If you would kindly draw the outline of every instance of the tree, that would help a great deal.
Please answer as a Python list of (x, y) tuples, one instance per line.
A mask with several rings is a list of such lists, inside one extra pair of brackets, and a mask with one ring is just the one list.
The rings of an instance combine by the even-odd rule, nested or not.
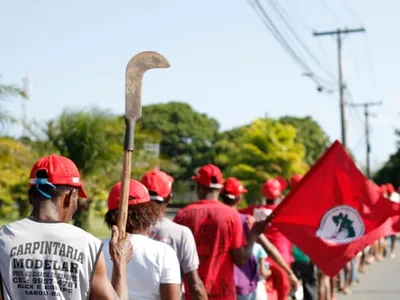
[[(48, 142), (56, 149), (58, 153), (69, 158), (74, 161), (81, 173), (89, 199), (80, 199), (78, 210), (74, 217), (75, 225), (87, 230), (89, 226), (90, 207), (93, 202), (95, 203), (94, 207), (100, 212), (104, 212), (108, 192), (112, 185), (120, 179), (122, 170), (123, 139), (125, 126), (123, 118), (115, 116), (107, 111), (94, 108), (90, 110), (82, 111), (65, 110), (60, 117), (49, 122), (44, 130)], [(133, 170), (133, 177), (137, 177), (139, 170), (147, 170), (160, 162), (155, 159), (150, 159), (146, 152), (140, 149), (144, 140), (151, 142), (159, 142), (159, 138), (157, 135), (138, 129), (135, 140), (137, 148), (133, 156), (133, 162), (137, 164)], [(141, 161), (140, 168), (137, 165)]]
[(170, 102), (165, 104), (156, 104), (143, 107), (143, 118), (140, 122), (142, 129), (158, 132), (161, 134), (160, 151), (162, 156), (171, 162), (170, 166), (166, 170), (178, 180), (185, 180), (191, 176), (194, 169), (203, 164), (211, 161), (210, 150), (218, 132), (219, 124), (215, 119), (211, 118), (204, 114), (194, 111), (188, 103)]
[(27, 191), (29, 187), (29, 182), (28, 184), (30, 170), (36, 159), (34, 151), (30, 146), (26, 145), (19, 141), (8, 137), (0, 137), (0, 172), (2, 176), (0, 178), (0, 216), (9, 218), (11, 219), (16, 217), (15, 213), (15, 209), (17, 209), (20, 217), (25, 217), (30, 210), (30, 206), (28, 200)]
[(11, 115), (6, 109), (3, 104), (3, 101), (11, 97), (17, 96), (26, 99), (26, 95), (23, 90), (13, 85), (3, 84), (1, 81), (1, 75), (0, 77), (0, 102), (1, 100), (0, 107), (0, 126), (2, 127), (7, 123), (15, 121), (15, 120)]
[(275, 177), (279, 175), (288, 178), (295, 173), (299, 173), (304, 174), (308, 167), (304, 160), (305, 153), (303, 145), (295, 142), (296, 130), (293, 126), (282, 124), (278, 121), (270, 119), (260, 119), (255, 121), (248, 126), (236, 130), (237, 137), (230, 140), (221, 140), (216, 143), (216, 147), (222, 146), (229, 150), (225, 152), (221, 151), (216, 158), (216, 164), (225, 166), (225, 177), (232, 176), (242, 180), (249, 192), (246, 196), (246, 200), (251, 203), (257, 202), (261, 195), (260, 191), (262, 183), (269, 178)]
[(291, 125), (296, 128), (297, 131), (295, 141), (296, 143), (303, 144), (305, 149), (305, 162), (311, 167), (320, 157), (330, 145), (330, 142), (328, 137), (318, 123), (309, 116), (301, 118), (297, 117), (289, 116), (285, 116), (278, 119), (283, 124), (287, 125)]

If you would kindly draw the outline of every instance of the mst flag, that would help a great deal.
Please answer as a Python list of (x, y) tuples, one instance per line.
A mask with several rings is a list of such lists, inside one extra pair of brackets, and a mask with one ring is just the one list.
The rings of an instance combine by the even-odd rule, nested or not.
[(272, 225), (282, 233), (294, 244), (299, 248), (327, 275), (333, 276), (339, 272), (347, 262), (351, 259), (360, 251), (381, 237), (393, 234), (399, 227), (399, 205), (383, 197), (378, 186), (367, 179), (358, 169), (341, 144), (337, 140), (304, 177), (299, 184), (273, 212)]

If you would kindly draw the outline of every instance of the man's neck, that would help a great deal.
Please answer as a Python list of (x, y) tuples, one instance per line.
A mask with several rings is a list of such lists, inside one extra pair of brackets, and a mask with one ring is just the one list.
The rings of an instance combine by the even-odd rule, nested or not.
[(36, 221), (43, 222), (65, 222), (64, 218), (61, 215), (58, 211), (57, 206), (52, 202), (49, 201), (45, 203), (43, 202), (37, 204), (39, 205), (34, 205), (33, 208), (32, 212), (30, 217), (34, 220)]

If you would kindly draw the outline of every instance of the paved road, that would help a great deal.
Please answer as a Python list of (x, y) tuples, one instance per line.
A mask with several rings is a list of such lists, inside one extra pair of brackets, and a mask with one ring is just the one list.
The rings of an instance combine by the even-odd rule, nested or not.
[[(400, 300), (400, 250), (398, 247), (397, 252), (397, 258), (394, 260), (387, 258), (383, 261), (367, 267), (366, 273), (360, 275), (360, 283), (358, 286), (352, 287), (353, 295), (338, 295), (338, 300)], [(397, 241), (397, 246), (400, 247), (400, 241)]]

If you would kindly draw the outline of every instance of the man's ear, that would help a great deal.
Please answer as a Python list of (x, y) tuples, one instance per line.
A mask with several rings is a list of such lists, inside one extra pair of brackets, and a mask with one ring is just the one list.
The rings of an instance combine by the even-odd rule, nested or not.
[(68, 208), (71, 204), (73, 192), (73, 190), (68, 190), (70, 191), (67, 191), (63, 194), (64, 198), (63, 204), (64, 208)]

